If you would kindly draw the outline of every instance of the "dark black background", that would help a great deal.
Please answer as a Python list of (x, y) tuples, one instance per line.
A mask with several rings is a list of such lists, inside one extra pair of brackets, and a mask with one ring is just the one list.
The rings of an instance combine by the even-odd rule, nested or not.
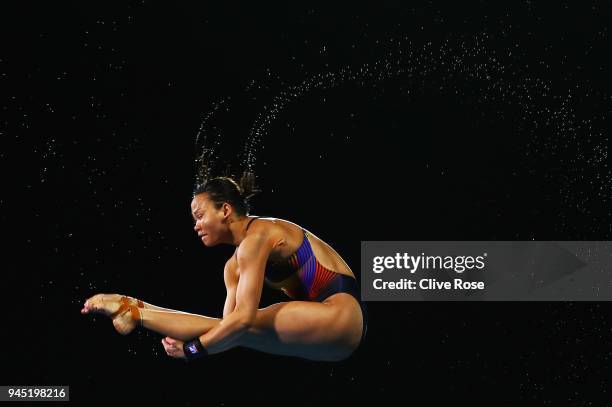
[[(483, 81), (419, 65), (414, 76), (398, 75), (379, 81), (347, 81), (329, 89), (313, 89), (290, 103), (272, 121), (258, 150), (256, 171), (263, 192), (254, 200), (253, 214), (284, 218), (305, 226), (333, 246), (359, 275), (360, 240), (605, 240), (610, 238), (610, 173), (607, 155), (592, 154), (608, 141), (610, 92), (608, 56), (610, 10), (601, 2), (515, 2), (514, 6), (487, 2), (384, 2), (377, 4), (302, 5), (212, 2), (185, 3), (131, 2), (3, 3), (0, 70), (3, 256), (3, 337), (0, 384), (70, 385), (72, 405), (93, 405), (120, 400), (195, 405), (343, 405), (374, 402), (384, 404), (609, 405), (611, 317), (608, 303), (369, 303), (369, 338), (351, 359), (337, 363), (317, 363), (235, 349), (189, 365), (166, 357), (158, 335), (143, 331), (121, 338), (105, 318), (85, 318), (78, 314), (84, 299), (97, 292), (120, 292), (164, 306), (220, 317), (225, 295), (221, 270), (231, 248), (205, 249), (193, 233), (189, 210), (194, 171), (194, 140), (202, 119), (216, 101), (231, 96), (230, 108), (214, 116), (214, 131), (221, 131), (225, 154), (239, 153), (255, 119), (286, 84), (298, 84), (314, 75), (371, 64), (398, 50), (391, 39), (419, 49), (430, 41), (433, 50), (446, 40), (469, 44), (486, 31), (488, 54), (502, 57), (507, 73), (494, 77), (519, 93), (483, 99)], [(568, 115), (527, 117), (518, 103), (528, 99), (521, 86), (526, 77), (547, 80), (556, 99), (534, 87), (534, 109), (558, 109), (570, 90), (569, 108), (579, 120), (590, 120), (593, 131), (573, 128)], [(265, 289), (262, 306), (285, 298)], [(253, 80), (259, 91), (244, 90)]]

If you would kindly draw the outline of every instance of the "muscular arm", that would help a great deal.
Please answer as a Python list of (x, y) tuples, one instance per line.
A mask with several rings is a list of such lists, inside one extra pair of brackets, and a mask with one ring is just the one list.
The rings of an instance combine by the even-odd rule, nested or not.
[(236, 303), (236, 292), (238, 280), (235, 276), (234, 262), (233, 258), (227, 262), (224, 272), (224, 279), (227, 293), (225, 302), (223, 310), (223, 318), (225, 318), (234, 310)]
[[(200, 341), (210, 354), (218, 353), (235, 346), (237, 339), (249, 329), (256, 316), (263, 286), (265, 265), (272, 247), (262, 234), (255, 234), (246, 237), (241, 243), (237, 251), (238, 282), (235, 288), (235, 306), (230, 299), (226, 299), (224, 310), (224, 317), (219, 324), (200, 337)], [(230, 293), (228, 287), (228, 298)]]

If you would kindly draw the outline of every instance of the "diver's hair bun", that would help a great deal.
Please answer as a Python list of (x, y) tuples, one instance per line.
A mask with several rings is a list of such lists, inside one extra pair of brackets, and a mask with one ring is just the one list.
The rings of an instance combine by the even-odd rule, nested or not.
[(245, 171), (241, 177), (239, 184), (238, 183), (241, 195), (246, 201), (259, 192), (261, 192), (256, 185), (256, 178), (254, 172)]

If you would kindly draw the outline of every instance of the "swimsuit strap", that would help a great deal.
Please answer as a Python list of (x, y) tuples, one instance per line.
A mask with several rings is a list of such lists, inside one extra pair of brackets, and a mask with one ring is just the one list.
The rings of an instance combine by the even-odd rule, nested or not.
[(259, 216), (256, 216), (252, 218), (248, 223), (246, 227), (245, 231), (248, 230), (249, 227), (252, 222), (253, 220), (254, 222), (254, 220), (259, 218)]
[[(253, 217), (249, 222), (248, 222), (246, 227), (245, 232), (247, 231), (249, 227), (252, 222), (253, 221), (258, 218), (261, 218), (258, 216)], [(236, 248), (233, 255), (236, 255), (237, 249), (239, 247), (236, 247)]]

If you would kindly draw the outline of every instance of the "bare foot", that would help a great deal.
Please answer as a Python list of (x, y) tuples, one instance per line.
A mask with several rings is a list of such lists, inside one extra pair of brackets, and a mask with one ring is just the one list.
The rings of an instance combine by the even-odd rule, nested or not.
[[(110, 317), (120, 308), (123, 295), (115, 294), (97, 294), (85, 301), (83, 308), (81, 311), (82, 314), (96, 313), (105, 315)], [(136, 327), (137, 323), (133, 318), (129, 308), (112, 319), (115, 328), (121, 335), (127, 335)], [(137, 300), (128, 296), (130, 304), (131, 305), (137, 306)]]

